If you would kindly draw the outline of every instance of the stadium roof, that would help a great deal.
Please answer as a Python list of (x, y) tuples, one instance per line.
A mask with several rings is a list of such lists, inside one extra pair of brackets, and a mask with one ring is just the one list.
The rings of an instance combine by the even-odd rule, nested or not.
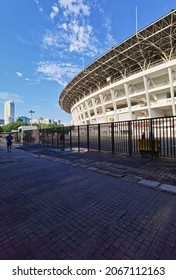
[(160, 63), (169, 61), (176, 58), (176, 9), (172, 10), (172, 11), (138, 32), (126, 40), (111, 49), (89, 65), (72, 80), (69, 83), (62, 92), (59, 99), (59, 103), (62, 109), (69, 113), (70, 113), (72, 106), (77, 102), (91, 93), (107, 85), (109, 81), (112, 83), (118, 80), (120, 80), (133, 74), (149, 68)]

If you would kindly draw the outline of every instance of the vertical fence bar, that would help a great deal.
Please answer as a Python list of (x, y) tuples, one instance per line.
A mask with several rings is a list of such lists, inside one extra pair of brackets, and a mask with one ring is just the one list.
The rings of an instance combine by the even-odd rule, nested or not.
[(98, 147), (99, 153), (101, 150), (101, 144), (100, 131), (100, 124), (98, 124)]
[(151, 155), (153, 158), (154, 152), (154, 135), (153, 126), (153, 122), (151, 118), (150, 121), (150, 133), (149, 137), (150, 143)]
[(165, 120), (163, 117), (162, 128), (163, 132), (162, 130), (163, 145), (163, 154), (165, 157)]
[(44, 146), (45, 144), (45, 129), (42, 129), (42, 140)]
[(47, 141), (46, 140), (47, 147), (49, 145), (49, 141), (48, 130), (47, 131), (46, 135)]
[(175, 117), (173, 117), (173, 146), (174, 158), (176, 155), (176, 148), (175, 135), (175, 127), (176, 129)]
[(167, 146), (166, 144), (167, 150), (166, 149), (167, 153), (166, 155), (168, 156), (168, 147), (169, 143), (168, 138), (168, 120), (166, 117), (166, 125), (165, 123), (166, 131), (166, 138)]
[(87, 149), (89, 152), (89, 125), (87, 125)]
[(72, 150), (72, 127), (70, 125), (70, 132), (69, 130), (70, 134), (70, 144), (69, 147), (70, 145), (70, 150)]
[(44, 146), (44, 129), (41, 129), (42, 137), (42, 143)]
[(115, 153), (115, 149), (114, 136), (114, 123), (111, 123), (111, 137), (112, 151), (113, 155)]
[(58, 149), (59, 144), (59, 140), (58, 135), (59, 135), (58, 131), (59, 129), (57, 127), (56, 134), (57, 132), (56, 137), (56, 145)]
[(170, 130), (169, 132), (170, 136), (169, 134), (170, 140), (170, 150), (169, 148), (170, 151), (169, 156), (173, 157), (172, 156), (172, 145), (173, 147), (172, 138), (173, 140), (172, 131), (172, 118), (170, 118), (169, 120), (169, 124)]
[(80, 153), (80, 129), (78, 125), (78, 150)]
[(52, 139), (52, 147), (53, 145), (53, 130), (51, 135)]
[(132, 131), (131, 126), (132, 128), (131, 123), (131, 121), (128, 121), (128, 147), (130, 157), (132, 154)]
[(61, 139), (62, 137), (63, 149), (65, 149), (65, 136), (66, 130), (65, 132), (65, 127), (63, 127), (62, 130), (62, 135)]

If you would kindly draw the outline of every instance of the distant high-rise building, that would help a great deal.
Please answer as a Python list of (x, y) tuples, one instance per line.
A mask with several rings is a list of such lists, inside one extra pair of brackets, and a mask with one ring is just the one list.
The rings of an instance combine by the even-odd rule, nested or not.
[(0, 125), (3, 125), (4, 124), (4, 120), (2, 119), (0, 119)]
[(10, 123), (13, 122), (14, 122), (15, 116), (15, 105), (13, 101), (11, 100), (9, 100), (5, 102), (4, 107), (4, 121), (5, 125)]

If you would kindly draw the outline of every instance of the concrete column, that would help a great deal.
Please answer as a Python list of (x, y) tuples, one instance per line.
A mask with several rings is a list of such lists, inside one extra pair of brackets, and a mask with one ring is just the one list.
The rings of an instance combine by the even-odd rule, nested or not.
[(106, 116), (106, 112), (104, 103), (105, 101), (105, 100), (102, 94), (99, 94), (101, 104), (102, 108), (102, 109), (104, 116)]
[(175, 100), (174, 94), (173, 79), (173, 75), (172, 70), (169, 66), (168, 71), (169, 78), (170, 88), (171, 99), (172, 107), (172, 113), (174, 117), (176, 115)]
[(97, 123), (98, 121), (97, 112), (96, 103), (94, 98), (91, 98), (92, 103), (94, 112), (96, 119)]
[(78, 106), (76, 109), (77, 114), (78, 124), (81, 124), (81, 121), (80, 110)]
[(131, 120), (132, 118), (131, 103), (130, 96), (129, 98), (130, 92), (129, 86), (126, 82), (124, 85), (124, 87), (126, 95), (128, 108), (129, 112), (129, 116)]
[(149, 81), (147, 77), (145, 76), (143, 76), (144, 87), (146, 95), (147, 104), (148, 110), (148, 114), (150, 118), (152, 117), (150, 105), (150, 98), (148, 88), (149, 90), (149, 82), (147, 81)]
[(80, 124), (83, 124), (84, 120), (83, 116), (82, 118), (82, 113), (80, 105), (78, 108), (78, 112), (79, 116)]
[(89, 119), (89, 124), (91, 124), (91, 118), (89, 106), (87, 101), (86, 100), (85, 104), (88, 115)]
[(88, 123), (86, 121), (86, 119), (85, 110), (83, 104), (79, 105), (81, 106), (82, 116), (83, 114), (84, 124)]
[(75, 109), (74, 110), (72, 113), (73, 123), (75, 126), (78, 122), (77, 113)]
[(112, 100), (114, 111), (114, 121), (118, 121), (117, 109), (115, 99), (115, 93), (113, 89), (110, 89)]

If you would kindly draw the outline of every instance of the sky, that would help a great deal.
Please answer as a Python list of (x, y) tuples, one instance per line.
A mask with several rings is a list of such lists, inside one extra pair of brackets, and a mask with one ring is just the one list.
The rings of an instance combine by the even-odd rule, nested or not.
[(71, 115), (63, 111), (58, 104), (58, 98), (65, 86), (84, 68), (113, 47), (121, 43), (136, 32), (136, 28), (140, 30), (172, 10), (176, 8), (176, 0), (61, 0), (0, 0), (0, 119), (4, 119), (4, 104), (5, 100), (13, 100), (15, 103), (15, 118), (22, 116), (30, 117), (29, 111), (34, 110), (33, 119), (44, 118), (59, 120), (65, 125), (69, 125), (71, 121)]

